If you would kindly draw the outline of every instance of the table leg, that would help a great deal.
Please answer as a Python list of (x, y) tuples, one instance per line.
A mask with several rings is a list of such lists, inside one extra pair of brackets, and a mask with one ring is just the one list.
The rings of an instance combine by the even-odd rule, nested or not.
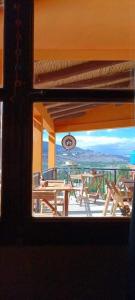
[(36, 204), (36, 210), (35, 208), (36, 213), (40, 213), (41, 211), (41, 200), (39, 199), (37, 199)]
[(68, 192), (66, 189), (65, 194), (64, 208), (64, 216), (68, 216)]
[(107, 211), (109, 204), (109, 203), (111, 199), (111, 193), (112, 192), (108, 191), (105, 202), (103, 211), (103, 215), (106, 216)]

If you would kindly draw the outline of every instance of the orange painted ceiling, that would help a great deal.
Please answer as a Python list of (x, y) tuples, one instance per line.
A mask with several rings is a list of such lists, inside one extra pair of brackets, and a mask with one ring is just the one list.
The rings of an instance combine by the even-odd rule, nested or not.
[(66, 0), (35, 0), (35, 59), (53, 58), (64, 59), (97, 59), (101, 60), (106, 59), (135, 59), (135, 0)]

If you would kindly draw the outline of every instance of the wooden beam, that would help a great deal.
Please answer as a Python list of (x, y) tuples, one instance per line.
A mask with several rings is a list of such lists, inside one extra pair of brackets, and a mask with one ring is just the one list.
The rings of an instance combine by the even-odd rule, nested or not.
[(53, 131), (54, 131), (54, 124), (52, 118), (50, 118), (50, 115), (48, 113), (46, 108), (44, 106), (43, 109), (43, 128), (47, 130), (48, 132)]
[[(50, 60), (50, 62), (46, 61), (35, 62), (34, 64), (35, 74), (36, 72), (35, 79), (35, 84), (42, 83), (42, 82), (45, 83), (52, 80), (56, 81), (57, 80), (62, 78), (66, 78), (75, 74), (77, 75), (81, 73), (89, 71), (93, 71), (107, 66), (111, 66), (120, 63), (124, 63), (121, 61), (90, 61), (82, 62), (81, 60), (81, 64), (79, 61), (71, 61), (71, 66), (68, 61), (57, 61), (55, 62)], [(74, 62), (74, 65), (72, 65), (72, 62)], [(50, 66), (47, 65), (50, 63)], [(50, 70), (50, 72), (47, 71)], [(65, 64), (65, 68), (64, 66)]]
[(49, 108), (51, 111), (52, 108), (56, 109), (54, 108), (63, 106), (67, 105), (70, 105), (72, 103), (70, 102), (55, 102), (48, 104), (44, 103), (44, 104), (49, 112)]
[(98, 106), (98, 107), (104, 105), (108, 105), (107, 103), (105, 104), (91, 104), (88, 108), (84, 107), (86, 108), (75, 109), (75, 112), (74, 109), (69, 110), (71, 111), (66, 111), (65, 114), (63, 110), (63, 113), (61, 113), (51, 114), (51, 116), (54, 120), (64, 118), (71, 118), (73, 116), (75, 118), (79, 116), (79, 114), (84, 115), (89, 111), (87, 110), (90, 110)]
[(51, 117), (54, 118), (55, 116), (59, 118), (59, 117), (62, 113), (64, 115), (69, 115), (70, 112), (74, 112), (74, 114), (79, 112), (84, 111), (87, 109), (92, 108), (95, 104), (94, 102), (92, 103), (76, 105), (72, 105), (72, 104), (71, 102), (70, 107), (64, 107), (64, 108), (51, 111), (51, 112), (49, 111)]
[(98, 130), (116, 128), (130, 127), (135, 126), (135, 120), (133, 119), (125, 119), (121, 120), (117, 120), (103, 121), (80, 124), (82, 125), (79, 128), (77, 124), (67, 124), (55, 127), (56, 129), (56, 133), (72, 131), (81, 131), (94, 130)]
[(133, 77), (131, 77), (131, 73), (130, 71), (122, 73), (113, 75), (109, 74), (100, 78), (95, 78), (84, 80), (79, 81), (77, 82), (73, 82), (59, 86), (61, 88), (83, 88), (88, 87), (92, 89), (92, 88), (96, 88), (105, 87), (109, 85), (110, 86), (116, 83), (126, 82), (129, 81), (133, 81)]
[[(129, 126), (133, 126), (135, 125), (134, 114), (134, 104), (130, 104), (126, 103), (128, 104), (124, 104), (121, 106), (117, 106), (114, 104), (103, 105), (99, 107), (100, 106), (96, 106), (95, 108), (86, 111), (85, 115), (82, 116), (78, 118), (73, 118), (69, 117), (65, 123), (64, 117), (62, 121), (62, 119), (56, 119), (54, 123), (55, 123), (55, 130), (59, 132), (72, 131), (90, 130), (91, 126), (102, 129), (102, 124), (103, 122), (103, 127), (104, 129), (104, 124), (108, 124), (108, 129), (112, 121), (116, 126), (123, 123), (122, 127), (124, 127), (124, 120), (128, 120), (128, 122)], [(126, 124), (127, 126), (127, 121)]]
[(81, 108), (85, 107), (88, 108), (86, 107), (91, 107), (92, 104), (96, 104), (94, 102), (92, 103), (86, 102), (82, 102), (74, 103), (70, 102), (70, 105), (69, 103), (67, 106), (65, 102), (65, 106), (63, 106), (59, 108), (60, 107), (52, 108), (48, 109), (48, 111), (50, 114), (50, 115), (54, 113), (58, 113), (67, 111), (71, 109), (75, 109), (79, 108), (83, 107)]
[(33, 108), (33, 117), (38, 117), (36, 116), (41, 117), (42, 113), (42, 103), (34, 103)]
[(83, 110), (83, 108), (81, 109), (76, 110), (78, 111), (71, 110), (68, 112), (56, 114), (54, 115), (55, 114), (51, 115), (54, 120), (59, 119), (64, 117), (68, 117), (68, 118), (72, 116), (75, 117), (77, 117), (75, 116), (79, 113), (82, 113), (83, 111), (84, 115), (86, 111), (85, 107)]
[(39, 116), (35, 116), (34, 115), (33, 120), (41, 126), (42, 122), (41, 118)]
[[(85, 115), (85, 112), (79, 112), (74, 115), (74, 113), (70, 113), (70, 115), (68, 115), (66, 114), (59, 117), (58, 120), (62, 120), (63, 118), (63, 120), (68, 119), (81, 117)], [(54, 121), (58, 119), (56, 118), (54, 118)]]
[(78, 60), (46, 60), (42, 59), (34, 62), (34, 71), (35, 75), (43, 75), (47, 74), (47, 75), (55, 72), (58, 73), (62, 71), (63, 70), (67, 70), (65, 69), (71, 68), (77, 65), (77, 66), (84, 63), (84, 61)]
[(121, 74), (130, 70), (134, 69), (134, 62), (123, 62), (125, 63), (120, 63), (113, 65), (104, 67), (100, 69), (101, 68), (98, 68), (92, 71), (82, 71), (78, 74), (73, 74), (73, 75), (66, 78), (59, 78), (61, 79), (47, 81), (46, 83), (40, 83), (40, 81), (37, 85), (37, 87), (42, 88), (50, 88), (61, 87), (64, 85), (70, 84), (74, 82), (77, 86), (77, 82), (79, 81), (93, 79), (101, 78), (107, 76)]
[(46, 106), (51, 106), (52, 107), (56, 105), (56, 104), (60, 105), (62, 103), (60, 102), (49, 102), (45, 101), (44, 104)]
[(37, 116), (41, 118), (43, 121), (42, 120), (43, 124), (43, 128), (44, 128), (48, 131), (54, 130), (54, 125), (53, 121), (50, 117), (50, 115), (49, 115), (45, 106), (43, 106), (43, 103), (39, 102), (41, 103), (35, 103), (33, 106), (33, 117), (37, 117)]
[(127, 79), (127, 81), (115, 83), (114, 82), (112, 83), (107, 87), (105, 88), (108, 88), (113, 89), (111, 88), (115, 89), (113, 88), (117, 89), (121, 89), (120, 88), (124, 90), (125, 89), (133, 89), (133, 85), (131, 81), (130, 80), (128, 81)]

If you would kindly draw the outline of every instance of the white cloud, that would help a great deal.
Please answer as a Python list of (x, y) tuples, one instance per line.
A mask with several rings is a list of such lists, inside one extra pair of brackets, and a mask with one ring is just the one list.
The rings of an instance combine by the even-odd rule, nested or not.
[(106, 129), (106, 132), (113, 132), (117, 129)]
[(93, 131), (86, 131), (85, 133), (86, 135), (90, 135), (94, 133), (96, 130), (91, 130)]
[(43, 141), (49, 142), (48, 141), (48, 137), (43, 135)]
[[(81, 134), (75, 134), (76, 142), (77, 142), (76, 146), (82, 148), (86, 149), (91, 147), (94, 146), (107, 145), (117, 145), (117, 148), (123, 148), (121, 147), (128, 148), (135, 148), (135, 138), (125, 137), (112, 136), (100, 135), (102, 136), (97, 136), (93, 134), (92, 135), (93, 131), (88, 131), (89, 134), (86, 135), (86, 132)], [(64, 135), (56, 135), (56, 144), (57, 144), (61, 145), (62, 137), (66, 135), (67, 134), (62, 134)], [(43, 137), (43, 141), (48, 141), (48, 139), (47, 135), (44, 134)], [(112, 131), (111, 128), (110, 131)]]
[[(87, 148), (91, 146), (96, 146), (112, 144), (112, 145), (115, 144), (119, 145), (120, 144), (131, 144), (131, 139), (127, 138), (114, 137), (100, 136), (76, 136), (77, 144), (78, 147)], [(135, 143), (135, 139), (133, 140), (132, 138), (132, 143)]]

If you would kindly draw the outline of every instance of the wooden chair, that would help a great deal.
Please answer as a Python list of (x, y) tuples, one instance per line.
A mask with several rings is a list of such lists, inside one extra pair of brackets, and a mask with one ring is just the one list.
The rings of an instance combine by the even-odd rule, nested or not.
[[(63, 215), (64, 207), (64, 198), (63, 196), (60, 200), (59, 196), (57, 196), (57, 191), (53, 191), (37, 190), (32, 192), (32, 200), (34, 208), (35, 210), (35, 206), (34, 204), (35, 202), (38, 203), (39, 210), (38, 211), (38, 212), (43, 213), (43, 207), (47, 206), (50, 210), (54, 216), (61, 216)], [(58, 206), (62, 206), (62, 212), (61, 214), (58, 210)]]
[(122, 192), (121, 191), (114, 182), (111, 182), (113, 190), (114, 190), (114, 195), (112, 209), (112, 213), (114, 216), (117, 208), (118, 207), (119, 207), (121, 211), (122, 215), (128, 216), (129, 214), (130, 216), (130, 209), (129, 204), (127, 200), (127, 194)]
[(85, 199), (87, 197), (87, 193), (88, 189), (85, 184), (85, 181), (82, 175), (83, 174), (75, 174), (73, 175), (69, 175), (69, 179), (72, 187), (76, 187), (76, 186), (80, 187), (80, 190), (76, 191), (73, 192), (77, 202), (78, 201), (79, 201), (81, 206), (82, 204), (83, 198)]
[(96, 191), (94, 192), (90, 192), (88, 191), (87, 193), (88, 197), (94, 199), (94, 203), (96, 203), (96, 201), (99, 197), (101, 195), (102, 197), (101, 189), (102, 179), (99, 179), (99, 181), (96, 186)]
[(108, 207), (110, 203), (110, 202), (113, 198), (113, 192), (112, 187), (110, 183), (106, 178), (105, 181), (107, 190), (105, 203), (103, 211), (103, 215), (106, 216)]
[(126, 183), (126, 179), (128, 181), (129, 180), (125, 177), (123, 176), (121, 176), (118, 178), (117, 185), (119, 188), (121, 192), (122, 194), (123, 192), (123, 197), (124, 195), (126, 200), (127, 198), (127, 201), (131, 202), (133, 197), (133, 192), (130, 187), (130, 184), (127, 182)]
[(115, 216), (116, 210), (119, 206), (119, 208), (121, 211), (122, 215), (128, 216), (129, 214), (130, 216), (130, 209), (128, 204), (126, 200), (128, 199), (126, 198), (125, 197), (125, 196), (115, 184), (114, 182), (110, 182), (107, 180), (106, 179), (107, 190), (107, 194), (105, 203), (103, 213), (104, 216), (106, 216), (108, 207), (110, 203), (112, 204), (111, 207), (110, 214), (113, 216)]

